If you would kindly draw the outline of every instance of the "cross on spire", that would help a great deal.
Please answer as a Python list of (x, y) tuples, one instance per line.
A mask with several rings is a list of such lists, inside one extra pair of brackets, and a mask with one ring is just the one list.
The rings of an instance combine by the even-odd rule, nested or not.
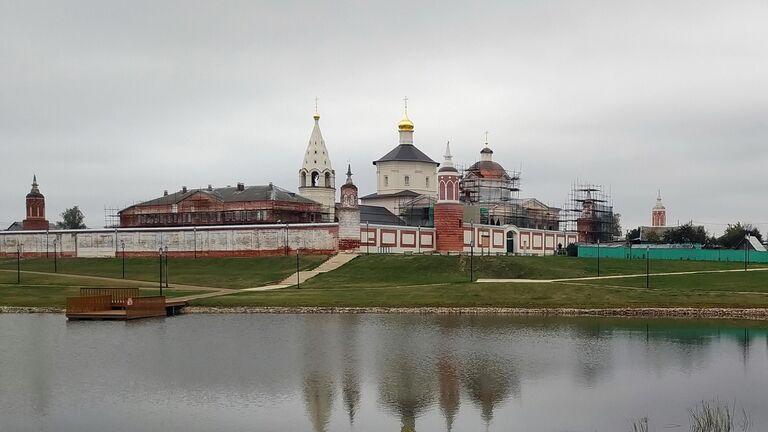
[(405, 113), (407, 116), (407, 106), (408, 98), (406, 95), (403, 100), (404, 100), (404, 107)]
[(488, 144), (488, 136), (489, 132), (487, 131), (485, 131), (485, 143), (487, 147)]
[(315, 97), (315, 112), (318, 112), (318, 104), (319, 98), (317, 97)]

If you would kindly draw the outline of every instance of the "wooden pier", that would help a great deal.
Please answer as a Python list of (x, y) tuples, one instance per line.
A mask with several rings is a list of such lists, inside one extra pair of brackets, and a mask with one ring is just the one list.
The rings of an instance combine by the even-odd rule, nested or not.
[(81, 288), (79, 297), (73, 297), (67, 298), (66, 311), (66, 317), (71, 320), (130, 320), (143, 318), (173, 316), (179, 313), (180, 309), (187, 305), (186, 301), (169, 300), (164, 296), (156, 296), (140, 297), (138, 288)]

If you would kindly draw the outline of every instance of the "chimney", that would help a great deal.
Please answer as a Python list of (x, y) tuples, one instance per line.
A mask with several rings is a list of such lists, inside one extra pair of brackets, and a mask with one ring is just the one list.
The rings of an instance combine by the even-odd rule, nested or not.
[(164, 190), (163, 195), (164, 196), (168, 196), (168, 190)]
[(187, 186), (182, 186), (182, 193), (187, 193), (188, 189), (187, 190)]
[(240, 191), (244, 191), (244, 183), (240, 182), (238, 182), (237, 185), (237, 190)]

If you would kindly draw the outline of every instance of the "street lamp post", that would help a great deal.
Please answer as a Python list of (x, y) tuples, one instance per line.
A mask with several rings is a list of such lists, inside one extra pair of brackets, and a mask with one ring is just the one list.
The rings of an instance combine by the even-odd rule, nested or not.
[(369, 255), (370, 238), (369, 225), (369, 221), (366, 221), (366, 255)]
[(163, 279), (163, 248), (159, 246), (159, 267), (160, 273), (159, 272), (160, 279), (159, 277), (160, 294), (162, 297)]
[(285, 255), (288, 256), (289, 254), (289, 249), (288, 238), (289, 240), (288, 233), (288, 224), (286, 224), (285, 227)]
[(17, 284), (20, 284), (20, 268), (21, 248), (21, 243), (17, 244)]
[(475, 234), (473, 221), (471, 219), (470, 223), (471, 227), (471, 232), (470, 253), (470, 282), (474, 281), (473, 268), (474, 242), (475, 244)]
[(168, 288), (169, 286), (168, 264), (168, 256), (169, 258), (168, 251), (168, 246), (166, 245), (164, 249), (165, 261), (165, 287)]
[(300, 261), (299, 252), (297, 249), (296, 258), (296, 263), (297, 285), (297, 289), (300, 289)]
[(121, 243), (122, 257), (122, 278), (125, 279), (125, 244), (124, 240), (121, 240), (120, 245)]
[(600, 274), (600, 240), (598, 237), (597, 242), (597, 275), (599, 278)]
[(648, 244), (646, 247), (646, 288), (649, 288), (649, 271), (650, 255), (650, 251)]
[(53, 240), (54, 252), (54, 273), (57, 273), (57, 243), (58, 243), (57, 239), (55, 239)]
[(744, 249), (745, 251), (744, 270), (747, 271), (748, 267), (749, 255), (748, 257), (749, 252), (748, 245), (750, 237), (748, 233), (747, 235), (745, 235)]
[(193, 227), (193, 258), (196, 259), (197, 249), (196, 242), (197, 244), (197, 238), (196, 227)]

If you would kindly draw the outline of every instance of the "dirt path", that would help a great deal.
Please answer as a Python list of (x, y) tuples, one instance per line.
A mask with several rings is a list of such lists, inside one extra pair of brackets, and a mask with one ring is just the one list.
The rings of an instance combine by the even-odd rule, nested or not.
[[(583, 277), (572, 278), (552, 279), (478, 279), (475, 283), (552, 283), (563, 282), (584, 281), (597, 280), (618, 279), (627, 278), (646, 277), (645, 273), (640, 274), (616, 275), (605, 276)], [(677, 272), (655, 273), (650, 273), (650, 276), (668, 276), (681, 275), (704, 274), (719, 273), (744, 272), (744, 269), (728, 269), (726, 270), (709, 270), (695, 271)], [(760, 268), (753, 268), (746, 270), (750, 272), (757, 271), (768, 271), (768, 267), (762, 267)]]

